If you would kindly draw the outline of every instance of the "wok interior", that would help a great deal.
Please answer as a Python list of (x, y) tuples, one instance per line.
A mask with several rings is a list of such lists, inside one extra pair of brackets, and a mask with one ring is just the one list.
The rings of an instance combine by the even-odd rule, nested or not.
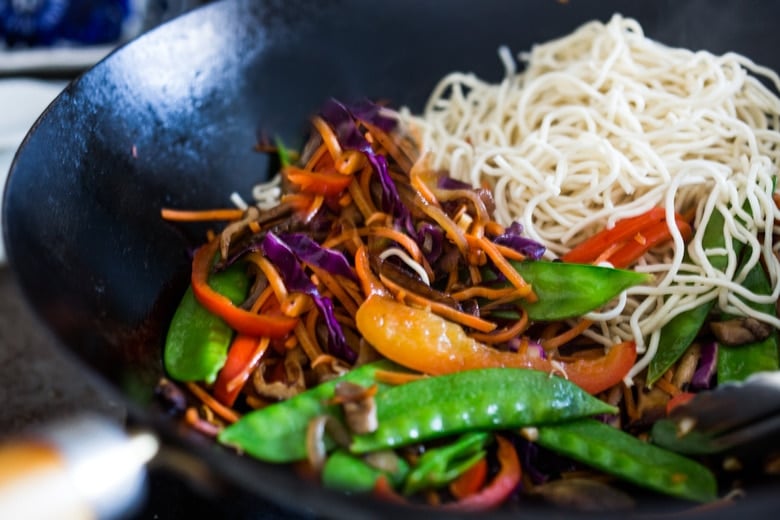
[[(351, 101), (365, 96), (420, 110), (438, 79), (451, 70), (471, 71), (493, 81), (504, 73), (496, 51), (504, 43), (515, 53), (541, 41), (560, 36), (593, 18), (607, 19), (615, 11), (638, 19), (649, 36), (670, 44), (721, 52), (735, 50), (779, 71), (777, 18), (780, 8), (769, 1), (746, 8), (723, 2), (539, 2), (467, 1), (448, 2), (386, 2), (380, 6), (358, 1), (329, 2), (222, 2), (195, 11), (161, 27), (122, 48), (70, 85), (33, 128), (13, 164), (4, 199), (4, 234), (9, 261), (30, 305), (65, 347), (102, 376), (111, 389), (122, 394), (141, 419), (164, 425), (168, 422), (149, 411), (154, 384), (162, 373), (161, 350), (167, 324), (188, 280), (188, 249), (202, 242), (206, 226), (165, 224), (160, 218), (159, 209), (225, 207), (233, 190), (251, 200), (251, 187), (273, 173), (268, 157), (253, 150), (260, 135), (279, 136), (292, 148), (302, 144), (308, 118), (328, 96)], [(234, 478), (251, 480), (258, 468), (273, 472), (280, 486), (251, 484), (251, 489), (300, 506), (320, 505), (318, 491), (295, 495), (295, 477), (279, 468), (223, 464), (224, 453), (203, 449), (204, 456), (222, 466), (231, 466)], [(343, 513), (354, 507), (339, 501)]]

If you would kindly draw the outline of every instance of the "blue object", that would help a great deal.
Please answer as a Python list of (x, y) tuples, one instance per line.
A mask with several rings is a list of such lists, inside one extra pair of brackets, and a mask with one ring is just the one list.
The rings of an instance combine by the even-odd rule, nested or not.
[(0, 0), (0, 34), (8, 46), (51, 46), (60, 44), (83, 45), (105, 44), (118, 41), (122, 35), (123, 24), (131, 13), (130, 0)]

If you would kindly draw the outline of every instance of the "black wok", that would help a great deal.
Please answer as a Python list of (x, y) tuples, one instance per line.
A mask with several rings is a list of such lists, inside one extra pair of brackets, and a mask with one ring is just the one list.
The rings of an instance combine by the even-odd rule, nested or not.
[[(270, 174), (269, 158), (252, 150), (260, 131), (279, 135), (288, 143), (299, 145), (309, 117), (329, 95), (348, 100), (368, 96), (419, 109), (437, 80), (450, 70), (468, 70), (495, 81), (503, 73), (496, 51), (504, 43), (515, 52), (569, 32), (590, 18), (608, 19), (615, 10), (638, 19), (651, 37), (673, 45), (741, 53), (780, 71), (780, 5), (773, 1), (753, 2), (654, 0), (634, 2), (580, 0), (519, 2), (499, 0), (402, 1), (372, 2), (353, 0), (317, 2), (236, 0), (209, 5), (174, 20), (124, 46), (69, 85), (33, 127), (15, 158), (4, 196), (3, 230), (10, 266), (30, 306), (64, 349), (68, 350), (127, 404), (132, 421), (155, 428), (163, 438), (197, 454), (216, 473), (249, 492), (294, 510), (341, 518), (389, 514), (392, 510), (371, 500), (349, 499), (304, 483), (286, 468), (261, 464), (188, 436), (153, 406), (153, 388), (162, 371), (161, 347), (167, 322), (187, 283), (188, 248), (200, 242), (205, 228), (165, 224), (158, 215), (161, 207), (201, 208), (225, 206), (232, 190), (249, 199), (251, 186)], [(742, 503), (747, 512), (768, 512), (780, 506), (780, 497), (767, 490)]]

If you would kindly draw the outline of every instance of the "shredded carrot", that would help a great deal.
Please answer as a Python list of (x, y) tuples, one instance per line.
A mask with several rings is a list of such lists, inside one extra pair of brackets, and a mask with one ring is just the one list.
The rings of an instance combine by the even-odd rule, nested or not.
[(410, 182), (418, 193), (427, 203), (439, 206), (439, 203), (435, 196), (422, 178), (423, 172), (426, 171), (424, 164), (426, 161), (421, 157), (412, 167), (409, 172)]
[(288, 294), (285, 284), (275, 267), (264, 257), (260, 253), (252, 252), (246, 256), (247, 260), (257, 265), (261, 270), (265, 276), (276, 297), (279, 302), (283, 302), (287, 300)]
[(495, 221), (492, 220), (485, 223), (485, 232), (493, 236), (497, 236), (501, 235), (505, 233), (505, 229), (502, 225)]
[(377, 382), (392, 385), (400, 385), (426, 378), (429, 376), (422, 374), (418, 374), (398, 372), (390, 370), (375, 370), (374, 378)]
[(433, 313), (460, 324), (471, 328), (481, 332), (492, 332), (497, 326), (496, 324), (466, 313), (444, 304), (430, 300), (417, 294), (410, 292), (386, 277), (380, 274), (380, 279), (395, 297), (402, 301), (406, 300), (419, 306), (429, 308)]
[(327, 149), (334, 161), (340, 157), (343, 152), (336, 136), (328, 124), (319, 116), (314, 116), (311, 121), (316, 130), (320, 134)]
[(365, 121), (360, 121), (367, 128), (369, 132), (376, 140), (398, 164), (402, 169), (404, 171), (409, 171), (412, 167), (412, 160), (402, 152), (391, 137), (385, 132), (379, 128)]
[(203, 210), (180, 210), (168, 208), (161, 209), (162, 218), (169, 221), (190, 222), (210, 221), (219, 220), (231, 221), (241, 219), (244, 213), (243, 209), (225, 209)]
[(673, 397), (679, 394), (682, 391), (669, 381), (663, 378), (661, 378), (656, 381), (654, 385), (661, 390), (666, 393)]
[(493, 243), (495, 247), (506, 259), (511, 260), (522, 261), (526, 259), (526, 256), (510, 247), (501, 244), (497, 244)]
[(591, 326), (593, 322), (586, 319), (584, 319), (579, 321), (576, 325), (565, 332), (551, 338), (542, 341), (542, 347), (546, 350), (551, 350), (556, 349), (574, 339)]
[(386, 296), (388, 295), (388, 291), (381, 281), (374, 275), (370, 268), (367, 250), (365, 246), (361, 246), (355, 254), (355, 267), (358, 278), (360, 280), (363, 291), (366, 298), (372, 294)]
[(621, 383), (623, 390), (623, 398), (625, 405), (626, 413), (630, 420), (637, 420), (639, 416), (638, 410), (635, 401), (633, 393), (632, 388), (628, 386), (623, 383)]
[(364, 219), (366, 219), (377, 211), (372, 202), (366, 198), (363, 192), (360, 188), (359, 181), (354, 177), (348, 187), (348, 190), (356, 206), (361, 213)]
[(215, 413), (223, 419), (230, 423), (233, 423), (239, 420), (239, 415), (233, 410), (225, 406), (220, 403), (198, 385), (192, 382), (186, 383), (189, 390), (200, 400)]
[[(294, 332), (300, 344), (310, 361), (312, 361), (324, 353), (317, 343), (315, 339), (316, 336), (310, 336), (306, 326), (300, 320), (295, 327)], [(308, 316), (316, 316), (316, 314), (313, 310)]]
[(354, 317), (357, 311), (358, 305), (358, 301), (355, 300), (345, 291), (343, 286), (335, 276), (324, 270), (310, 265), (311, 270), (316, 274), (320, 281), (346, 309), (350, 316)]
[(492, 344), (505, 342), (520, 335), (528, 328), (529, 320), (527, 312), (524, 309), (520, 318), (512, 325), (504, 329), (491, 332), (493, 333), (486, 334), (475, 332), (470, 335), (478, 341), (485, 343)]
[(457, 291), (451, 292), (450, 296), (457, 301), (462, 301), (475, 298), (482, 298), (493, 299), (507, 297), (515, 295), (519, 298), (519, 293), (514, 287), (492, 288), (481, 286), (473, 286)]
[(499, 271), (506, 277), (508, 281), (520, 291), (522, 295), (531, 301), (537, 300), (530, 287), (515, 268), (511, 266), (491, 241), (484, 237), (478, 238), (467, 235), (467, 241), (474, 247), (478, 247), (484, 251), (494, 264)]
[(274, 293), (273, 289), (269, 284), (261, 293), (252, 305), (249, 312), (257, 313), (263, 305)]

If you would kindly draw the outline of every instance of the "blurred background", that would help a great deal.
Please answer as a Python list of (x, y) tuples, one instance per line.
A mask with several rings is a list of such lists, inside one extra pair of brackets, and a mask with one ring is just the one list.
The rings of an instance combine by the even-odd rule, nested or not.
[[(202, 4), (206, 0), (0, 0), (0, 183), (3, 187), (16, 150), (38, 117), (67, 84), (121, 45), (164, 22)], [(122, 404), (104, 392), (97, 381), (91, 380), (74, 360), (53, 346), (53, 340), (29, 310), (6, 264), (4, 247), (0, 241), (0, 439), (12, 437), (84, 411), (93, 411), (123, 426), (126, 414)], [(289, 516), (270, 505), (258, 509), (257, 504), (241, 503), (242, 499), (228, 495), (217, 498), (210, 496), (162, 468), (151, 467), (149, 471), (146, 501), (129, 517), (158, 520), (213, 515), (220, 518), (227, 509), (234, 518), (281, 518)]]

